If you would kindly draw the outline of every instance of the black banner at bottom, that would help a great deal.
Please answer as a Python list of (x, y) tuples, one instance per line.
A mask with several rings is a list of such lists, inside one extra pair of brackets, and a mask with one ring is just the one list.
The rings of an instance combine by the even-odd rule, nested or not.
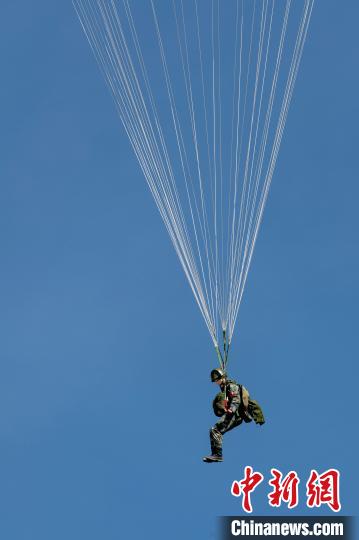
[(322, 516), (318, 517), (300, 516), (257, 516), (253, 517), (241, 516), (228, 516), (219, 518), (220, 522), (220, 540), (233, 540), (243, 538), (249, 538), (268, 537), (275, 538), (294, 537), (301, 538), (306, 537), (328, 539), (354, 540), (354, 532), (355, 522), (353, 517), (343, 516)]

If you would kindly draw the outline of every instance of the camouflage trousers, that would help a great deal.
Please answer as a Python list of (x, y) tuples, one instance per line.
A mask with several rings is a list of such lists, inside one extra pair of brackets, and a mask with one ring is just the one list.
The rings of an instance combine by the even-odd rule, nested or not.
[(241, 416), (234, 414), (235, 415), (224, 414), (220, 419), (210, 430), (210, 439), (212, 456), (214, 454), (222, 457), (222, 452), (223, 434), (227, 432), (240, 425), (243, 420)]

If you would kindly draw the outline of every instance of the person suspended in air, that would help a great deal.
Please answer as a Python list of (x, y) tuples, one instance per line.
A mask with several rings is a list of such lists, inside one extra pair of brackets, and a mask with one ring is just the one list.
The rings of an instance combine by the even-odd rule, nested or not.
[(214, 412), (220, 419), (210, 430), (211, 455), (203, 457), (203, 462), (223, 462), (222, 446), (224, 433), (225, 433), (242, 424), (242, 422), (249, 423), (253, 421), (257, 424), (261, 425), (265, 423), (264, 415), (261, 408), (258, 403), (250, 398), (249, 393), (246, 388), (228, 377), (223, 369), (218, 368), (211, 371), (211, 381), (219, 385), (221, 391), (218, 393), (213, 401), (213, 408)]

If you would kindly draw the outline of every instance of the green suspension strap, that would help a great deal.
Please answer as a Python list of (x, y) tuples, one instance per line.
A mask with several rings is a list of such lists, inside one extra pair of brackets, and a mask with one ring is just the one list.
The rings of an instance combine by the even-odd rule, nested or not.
[(227, 330), (223, 329), (223, 339), (224, 357), (224, 363), (226, 367), (227, 362), (228, 352), (227, 354), (226, 341), (226, 331)]
[(229, 355), (229, 353), (230, 343), (227, 344), (226, 360), (226, 368), (227, 366)]
[(227, 366), (229, 353), (230, 343), (231, 342), (227, 342), (227, 338), (226, 331), (227, 330), (223, 329), (223, 356), (218, 344), (215, 347), (220, 365), (220, 366), (225, 372)]
[(224, 365), (225, 366), (221, 352), (218, 345), (215, 346), (215, 347), (217, 354), (220, 365), (220, 366), (223, 370), (225, 369)]
[[(227, 343), (226, 329), (223, 329), (223, 357), (218, 345), (215, 346), (216, 350), (219, 361), (221, 367), (225, 373), (226, 375), (226, 371), (228, 360), (229, 350), (230, 344), (229, 342)], [(225, 391), (224, 389), (225, 398), (225, 402), (229, 401), (228, 400), (227, 391), (227, 387), (225, 384)]]
[(223, 338), (224, 356), (224, 361), (225, 371), (227, 366), (229, 354), (230, 342), (228, 341), (227, 343), (227, 338), (226, 331), (227, 330), (223, 329)]
[[(227, 343), (226, 329), (224, 327), (223, 330), (223, 335), (222, 333), (223, 341), (224, 361), (223, 360), (224, 370), (227, 377), (227, 368), (229, 349), (229, 343)], [(227, 408), (228, 401), (227, 388), (227, 384), (225, 384), (225, 391), (224, 389), (226, 406)]]

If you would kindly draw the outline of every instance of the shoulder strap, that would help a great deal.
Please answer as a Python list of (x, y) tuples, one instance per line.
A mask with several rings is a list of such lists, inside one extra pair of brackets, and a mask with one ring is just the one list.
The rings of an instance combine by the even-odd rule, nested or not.
[(239, 385), (240, 389), (240, 395), (242, 403), (245, 409), (246, 410), (247, 410), (249, 403), (249, 393), (247, 389), (241, 385)]

